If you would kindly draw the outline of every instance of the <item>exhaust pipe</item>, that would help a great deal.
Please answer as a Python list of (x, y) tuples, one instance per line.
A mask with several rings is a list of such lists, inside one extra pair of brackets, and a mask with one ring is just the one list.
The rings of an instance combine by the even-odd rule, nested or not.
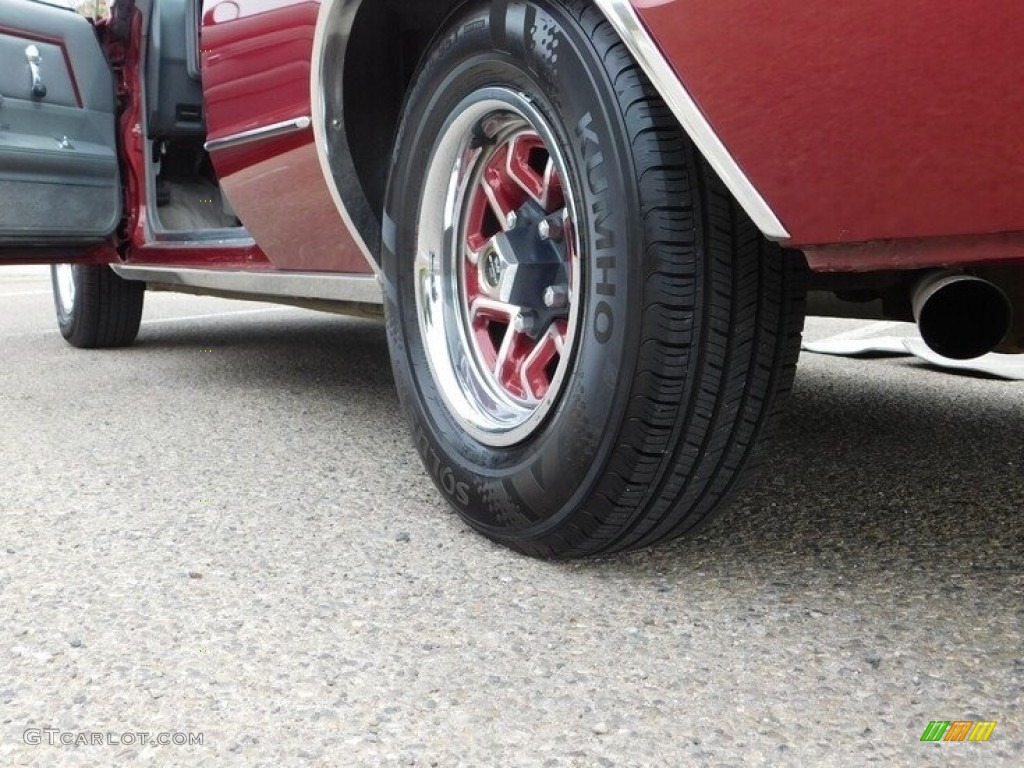
[(980, 278), (956, 272), (939, 271), (928, 273), (917, 282), (912, 291), (913, 313), (923, 339), (932, 350), (946, 358), (964, 360), (979, 357), (994, 350), (1011, 330), (1013, 322), (1013, 308), (1006, 294), (994, 284)]

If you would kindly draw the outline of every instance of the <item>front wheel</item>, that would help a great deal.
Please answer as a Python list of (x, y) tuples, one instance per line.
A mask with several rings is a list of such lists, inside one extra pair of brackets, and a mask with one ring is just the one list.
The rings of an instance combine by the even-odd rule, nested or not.
[(145, 283), (123, 280), (106, 265), (82, 265), (60, 264), (51, 267), (51, 277), (57, 321), (62, 335), (72, 346), (85, 349), (124, 347), (133, 343), (139, 331), (144, 301)]
[(433, 46), (407, 99), (389, 181), (384, 259), (388, 332), (399, 395), (411, 422), (417, 447), (436, 484), (467, 523), (499, 543), (543, 557), (583, 556), (642, 547), (689, 531), (723, 504), (758, 457), (793, 380), (803, 320), (803, 258), (766, 242), (694, 149), (602, 16), (583, 0), (531, 0), (506, 7), (504, 19), (486, 2), (467, 6)]

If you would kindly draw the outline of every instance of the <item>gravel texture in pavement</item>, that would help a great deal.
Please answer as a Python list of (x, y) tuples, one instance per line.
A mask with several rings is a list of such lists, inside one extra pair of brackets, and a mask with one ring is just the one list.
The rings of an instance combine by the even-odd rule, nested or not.
[[(448, 510), (422, 470), (397, 409), (382, 325), (289, 309), (181, 296), (151, 294), (138, 345), (125, 351), (74, 351), (56, 334), (45, 274), (24, 269), (0, 274), (0, 765), (376, 766), (381, 765), (1024, 766), (1024, 535), (1024, 385), (941, 373), (912, 360), (862, 361), (804, 355), (787, 421), (760, 478), (695, 538), (614, 559), (556, 565), (520, 557), (473, 534)], [(920, 743), (930, 720), (993, 720), (999, 723), (986, 743)], [(27, 728), (120, 742), (73, 746), (26, 743)], [(138, 733), (202, 733), (203, 745), (142, 745)], [(813, 339), (858, 326), (857, 321), (811, 320), (807, 331)]]

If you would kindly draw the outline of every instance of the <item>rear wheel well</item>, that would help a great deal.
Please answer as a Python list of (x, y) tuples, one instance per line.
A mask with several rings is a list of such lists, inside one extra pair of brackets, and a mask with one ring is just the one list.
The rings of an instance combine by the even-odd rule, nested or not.
[[(352, 24), (345, 41), (338, 40), (344, 48), (342, 65), (332, 70), (342, 73), (341, 82), (332, 82), (330, 40), (325, 58), (324, 81), (326, 118), (333, 175), (349, 214), (374, 257), (379, 254), (383, 204), (394, 137), (399, 122), (402, 105), (420, 60), (449, 14), (463, 0), (388, 0), (359, 3), (352, 18), (346, 20), (344, 6), (353, 4), (341, 0), (335, 4), (337, 17), (328, 21), (334, 25), (329, 34), (346, 33), (336, 27)], [(348, 147), (336, 147), (338, 140), (343, 140)], [(353, 174), (359, 189), (351, 183)]]

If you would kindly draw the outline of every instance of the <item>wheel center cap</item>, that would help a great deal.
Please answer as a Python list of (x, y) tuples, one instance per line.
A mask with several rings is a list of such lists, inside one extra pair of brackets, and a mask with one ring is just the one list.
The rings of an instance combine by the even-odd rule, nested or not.
[(491, 250), (485, 257), (483, 271), (485, 280), (492, 289), (496, 289), (500, 285), (504, 267), (503, 261), (500, 255), (495, 250)]

